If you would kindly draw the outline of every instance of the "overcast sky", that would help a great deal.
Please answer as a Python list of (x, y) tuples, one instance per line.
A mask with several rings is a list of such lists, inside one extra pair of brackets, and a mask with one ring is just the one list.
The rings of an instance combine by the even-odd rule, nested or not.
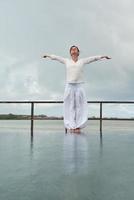
[[(81, 52), (80, 57), (84, 57), (98, 55), (109, 55), (113, 59), (95, 62), (85, 66), (85, 88), (88, 100), (134, 100), (134, 58), (133, 54), (134, 42), (134, 0), (129, 0), (70, 0), (0, 0), (0, 100), (62, 100), (65, 84), (66, 71), (64, 65), (56, 61), (47, 59), (40, 59), (44, 53), (56, 54), (65, 57), (70, 57), (69, 52), (70, 45), (77, 45)], [(110, 108), (110, 106), (105, 106), (104, 115), (119, 116), (134, 116), (134, 105), (123, 105), (117, 106), (115, 105)], [(12, 106), (10, 105), (6, 106), (0, 105), (1, 113), (7, 112), (27, 112), (27, 106), (21, 106), (20, 108), (16, 105)], [(50, 106), (46, 107), (42, 110), (42, 106), (37, 108), (38, 113), (42, 112), (53, 115), (57, 114), (62, 116), (62, 108)], [(93, 115), (98, 112), (98, 106), (92, 105), (88, 112)]]

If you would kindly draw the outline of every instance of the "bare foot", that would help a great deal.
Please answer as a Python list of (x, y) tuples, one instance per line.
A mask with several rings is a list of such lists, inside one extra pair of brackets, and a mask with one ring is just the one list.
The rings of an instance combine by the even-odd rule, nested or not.
[(76, 129), (69, 129), (69, 132), (73, 133), (75, 130)]
[(75, 131), (76, 133), (80, 133), (80, 128), (76, 128)]

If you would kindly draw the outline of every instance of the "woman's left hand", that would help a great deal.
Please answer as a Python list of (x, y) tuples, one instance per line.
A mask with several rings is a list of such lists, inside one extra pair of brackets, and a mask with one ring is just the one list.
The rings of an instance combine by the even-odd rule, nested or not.
[(107, 59), (111, 59), (111, 57), (107, 56), (104, 57)]

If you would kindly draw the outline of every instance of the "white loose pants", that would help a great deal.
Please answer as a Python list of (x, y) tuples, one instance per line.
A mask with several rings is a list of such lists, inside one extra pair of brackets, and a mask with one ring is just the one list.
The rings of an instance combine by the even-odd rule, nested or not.
[(63, 102), (63, 106), (64, 124), (65, 128), (70, 129), (80, 128), (84, 128), (86, 126), (88, 118), (88, 106), (85, 91), (83, 87), (83, 83), (66, 83), (64, 94)]

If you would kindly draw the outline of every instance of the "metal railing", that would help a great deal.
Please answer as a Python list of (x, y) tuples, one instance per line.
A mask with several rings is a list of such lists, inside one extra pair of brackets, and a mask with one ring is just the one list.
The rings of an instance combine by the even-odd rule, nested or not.
[[(31, 113), (30, 117), (31, 123), (31, 136), (33, 136), (34, 122), (34, 105), (37, 104), (61, 104), (64, 102), (62, 101), (45, 100), (43, 101), (29, 101), (26, 100), (22, 101), (0, 101), (0, 104), (31, 104)], [(96, 104), (96, 103), (100, 105), (100, 117), (98, 118), (92, 118), (92, 120), (100, 120), (100, 136), (102, 136), (102, 119), (103, 121), (102, 112), (103, 106), (101, 105), (106, 104), (114, 104), (112, 103), (117, 104), (134, 104), (134, 101), (107, 101), (103, 100), (105, 101), (87, 101), (87, 103), (91, 103)], [(114, 120), (134, 120), (134, 118), (128, 119), (130, 118), (123, 118), (117, 119), (119, 118), (115, 119), (114, 117)], [(65, 131), (67, 132), (66, 128)], [(88, 119), (90, 119), (89, 117)], [(112, 120), (111, 118), (110, 120)]]

